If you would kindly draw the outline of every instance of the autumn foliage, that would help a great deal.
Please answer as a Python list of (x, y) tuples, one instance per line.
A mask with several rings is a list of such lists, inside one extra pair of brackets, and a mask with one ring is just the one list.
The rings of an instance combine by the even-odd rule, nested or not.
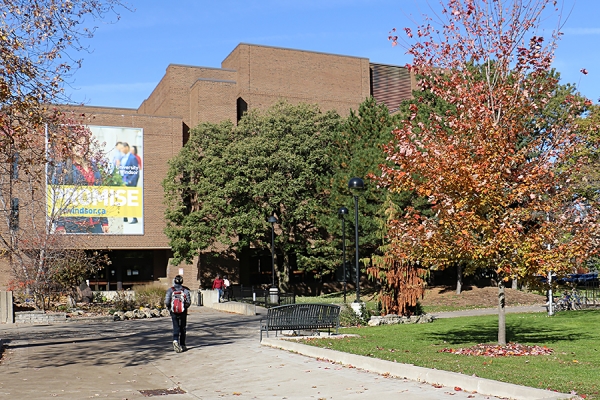
[(426, 269), (414, 263), (400, 261), (389, 253), (382, 257), (373, 257), (373, 266), (367, 268), (367, 273), (372, 276), (376, 276), (385, 282), (384, 288), (380, 293), (378, 298), (381, 305), (382, 314), (411, 315), (415, 314), (417, 310), (418, 301), (422, 299), (425, 291), (426, 282), (425, 277), (427, 273)]
[[(414, 103), (409, 114), (393, 132), (394, 138), (385, 151), (393, 166), (383, 166), (379, 183), (392, 191), (412, 191), (428, 199), (435, 217), (429, 217), (410, 207), (389, 221), (387, 256), (391, 259), (437, 268), (460, 264), (468, 268), (493, 268), (503, 280), (513, 276), (528, 277), (549, 272), (567, 273), (595, 252), (597, 244), (597, 212), (583, 196), (577, 196), (570, 182), (580, 165), (573, 164), (573, 156), (585, 142), (575, 121), (589, 102), (571, 94), (560, 100), (561, 117), (551, 119), (544, 112), (550, 101), (555, 100), (558, 81), (551, 72), (551, 63), (558, 33), (547, 39), (531, 33), (552, 2), (543, 0), (532, 2), (515, 1), (449, 0), (442, 2), (443, 11), (439, 23), (429, 19), (415, 30), (407, 29), (408, 51), (414, 58), (410, 70), (422, 78), (418, 85), (454, 106), (442, 116), (432, 113), (427, 124), (416, 118), (420, 105)], [(397, 44), (401, 39), (394, 35), (389, 38)], [(393, 270), (398, 263), (393, 262), (388, 266)]]
[[(53, 216), (46, 218), (45, 190), (46, 166), (70, 153), (75, 144), (89, 143), (89, 131), (82, 126), (83, 118), (79, 115), (66, 115), (53, 104), (70, 102), (62, 90), (80, 64), (77, 53), (87, 49), (86, 40), (92, 37), (95, 29), (93, 23), (111, 13), (117, 18), (116, 9), (121, 6), (120, 0), (0, 0), (0, 220), (6, 224), (0, 228), (0, 257), (6, 257), (11, 265), (14, 279), (18, 287), (23, 287), (36, 296), (56, 281), (50, 272), (57, 263), (75, 264), (74, 255), (83, 255), (66, 249), (84, 245), (79, 239), (78, 244), (52, 234), (51, 229)], [(52, 142), (52, 152), (47, 151), (46, 142)]]

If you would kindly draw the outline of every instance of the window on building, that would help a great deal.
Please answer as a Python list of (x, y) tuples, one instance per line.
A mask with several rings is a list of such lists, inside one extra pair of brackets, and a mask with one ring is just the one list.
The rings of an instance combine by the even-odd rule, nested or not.
[(248, 105), (246, 101), (244, 101), (240, 96), (237, 100), (237, 122), (239, 122), (243, 116), (248, 110)]

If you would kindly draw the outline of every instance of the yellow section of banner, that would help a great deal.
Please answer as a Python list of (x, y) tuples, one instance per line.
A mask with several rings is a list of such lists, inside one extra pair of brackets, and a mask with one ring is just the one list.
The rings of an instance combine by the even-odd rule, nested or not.
[(47, 212), (49, 216), (56, 217), (135, 217), (139, 218), (143, 217), (142, 187), (110, 186), (84, 186), (62, 185), (47, 185)]

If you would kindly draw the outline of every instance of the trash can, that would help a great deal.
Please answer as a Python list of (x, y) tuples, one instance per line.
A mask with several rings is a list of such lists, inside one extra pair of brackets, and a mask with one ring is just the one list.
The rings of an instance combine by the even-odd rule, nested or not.
[(277, 287), (271, 287), (269, 290), (269, 303), (272, 304), (279, 304), (279, 291)]

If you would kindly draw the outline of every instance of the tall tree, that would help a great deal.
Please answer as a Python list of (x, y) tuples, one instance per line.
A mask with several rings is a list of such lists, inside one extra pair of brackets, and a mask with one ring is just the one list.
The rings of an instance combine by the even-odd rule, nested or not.
[(48, 125), (58, 127), (70, 124), (74, 121), (50, 104), (68, 101), (63, 92), (63, 86), (80, 64), (75, 55), (86, 47), (85, 39), (92, 38), (95, 29), (91, 23), (116, 10), (121, 3), (117, 0), (41, 0), (37, 1), (19, 0), (0, 0), (0, 112), (0, 213), (6, 224), (5, 228), (0, 230), (0, 251), (12, 260), (26, 258), (17, 240), (24, 235), (35, 235), (45, 230), (43, 222), (37, 229), (28, 224), (27, 229), (35, 229), (37, 233), (24, 231), (26, 224), (18, 225), (18, 218), (33, 221), (38, 217), (26, 212), (45, 210), (43, 193), (40, 199), (40, 190), (46, 179), (44, 166), (49, 161), (45, 146), (47, 140), (53, 141), (57, 149), (72, 147), (73, 135), (64, 135), (61, 129), (47, 129)]
[(590, 207), (585, 199), (576, 196), (569, 183), (575, 168), (558, 168), (570, 161), (581, 142), (575, 121), (585, 104), (575, 96), (567, 96), (560, 106), (565, 112), (557, 115), (552, 124), (548, 123), (548, 116), (540, 113), (555, 93), (558, 83), (550, 74), (550, 65), (558, 33), (546, 44), (544, 38), (534, 35), (526, 37), (538, 24), (550, 1), (542, 0), (531, 2), (520, 1), (442, 0), (441, 28), (437, 29), (431, 19), (413, 31), (407, 27), (405, 32), (414, 43), (409, 47), (413, 71), (429, 78), (420, 82), (421, 87), (456, 107), (456, 112), (445, 116), (431, 115), (432, 124), (415, 127), (412, 122), (419, 110), (419, 105), (411, 105), (411, 115), (400, 124), (387, 150), (388, 158), (395, 163), (394, 167), (384, 167), (381, 183), (393, 191), (410, 190), (428, 198), (435, 216), (429, 219), (416, 209), (409, 209), (389, 222), (390, 255), (397, 259), (441, 268), (457, 263), (495, 269), (498, 274), (499, 312), (498, 343), (506, 344), (504, 282), (514, 276), (525, 277), (554, 271), (560, 273), (570, 272), (574, 261), (584, 261), (595, 250), (598, 227), (596, 210)]
[(175, 254), (175, 262), (190, 258), (218, 243), (226, 244), (233, 253), (251, 244), (259, 248), (270, 248), (270, 226), (267, 221), (269, 216), (274, 215), (278, 221), (275, 225), (275, 249), (279, 256), (277, 273), (282, 289), (288, 290), (293, 256), (299, 255), (297, 262), (300, 269), (320, 275), (335, 267), (327, 253), (327, 248), (321, 248), (328, 234), (320, 228), (317, 210), (326, 199), (325, 193), (317, 188), (318, 177), (332, 173), (330, 147), (333, 132), (339, 129), (340, 117), (334, 112), (321, 113), (316, 105), (293, 105), (281, 102), (264, 111), (252, 110), (241, 119), (237, 127), (227, 122), (218, 125), (202, 124), (193, 130), (190, 140), (175, 159), (171, 161), (169, 173), (164, 183), (168, 207), (166, 215), (168, 222), (167, 232)]
[(11, 176), (15, 166), (26, 172), (30, 167), (42, 164), (46, 161), (44, 149), (45, 127), (47, 123), (61, 123), (62, 113), (50, 104), (68, 102), (68, 98), (64, 95), (63, 86), (82, 62), (76, 58), (77, 52), (87, 49), (85, 41), (93, 36), (95, 29), (92, 24), (96, 20), (104, 18), (107, 13), (115, 13), (120, 4), (120, 0), (0, 0), (0, 49), (0, 162), (0, 173)]
[[(572, 163), (582, 165), (576, 172), (573, 181), (578, 194), (590, 200), (591, 204), (597, 208), (599, 207), (600, 193), (600, 105), (596, 105), (590, 106), (588, 111), (578, 122), (581, 131), (585, 138), (586, 145), (577, 153)], [(567, 165), (566, 168), (571, 168), (575, 165)]]
[[(327, 202), (321, 204), (321, 215), (319, 219), (324, 228), (334, 237), (341, 239), (340, 224), (338, 213), (339, 207), (346, 206), (349, 210), (353, 209), (352, 194), (348, 188), (349, 179), (359, 177), (365, 180), (366, 189), (359, 194), (359, 221), (360, 253), (362, 257), (370, 257), (382, 243), (382, 229), (384, 222), (383, 204), (388, 193), (376, 185), (374, 181), (369, 181), (369, 177), (380, 171), (380, 165), (386, 161), (383, 146), (391, 140), (391, 132), (394, 127), (394, 118), (384, 104), (378, 104), (372, 96), (361, 103), (357, 111), (351, 110), (350, 114), (334, 137), (331, 150), (333, 166), (332, 173), (320, 177), (320, 186), (329, 194)], [(335, 248), (331, 254), (339, 254), (340, 240), (329, 241)], [(349, 232), (354, 232), (354, 218), (348, 218), (346, 226)], [(354, 248), (354, 234), (346, 235), (348, 248)], [(348, 252), (348, 259), (351, 260), (354, 256), (353, 252)]]
[[(50, 297), (66, 292), (72, 293), (85, 277), (84, 272), (90, 272), (104, 261), (103, 257), (93, 260), (95, 254), (76, 249), (92, 247), (90, 237), (86, 235), (65, 235), (65, 230), (58, 230), (57, 226), (65, 227), (65, 217), (80, 199), (90, 184), (83, 179), (74, 181), (74, 170), (89, 172), (101, 183), (107, 164), (104, 154), (80, 118), (68, 118), (64, 116), (59, 125), (47, 125), (48, 137), (60, 137), (56, 142), (38, 143), (44, 149), (48, 159), (47, 164), (32, 166), (25, 172), (16, 171), (15, 177), (0, 176), (0, 183), (5, 179), (12, 179), (12, 199), (18, 199), (16, 203), (18, 207), (4, 214), (9, 230), (6, 237), (2, 237), (2, 245), (7, 249), (10, 257), (12, 270), (11, 286), (16, 289), (22, 289), (34, 298), (36, 307), (46, 308), (50, 303)], [(84, 259), (88, 262), (90, 269), (86, 270)], [(47, 177), (47, 182), (40, 182), (41, 177)]]

